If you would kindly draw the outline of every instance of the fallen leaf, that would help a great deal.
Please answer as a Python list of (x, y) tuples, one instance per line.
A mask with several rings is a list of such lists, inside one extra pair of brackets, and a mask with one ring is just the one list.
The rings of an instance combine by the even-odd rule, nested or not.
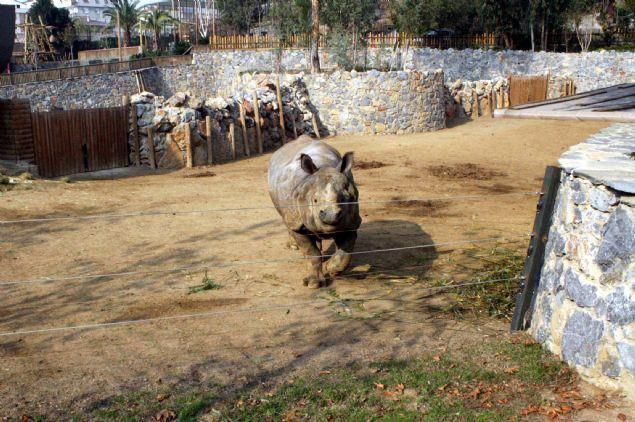
[(402, 394), (404, 390), (404, 384), (399, 384), (395, 386), (395, 390), (400, 394)]
[(561, 412), (564, 413), (568, 413), (572, 411), (574, 409), (571, 406), (567, 405), (563, 405), (561, 408)]
[(165, 409), (158, 412), (155, 416), (155, 420), (159, 422), (170, 422), (176, 419), (176, 417), (175, 413), (167, 409)]
[(384, 389), (385, 387), (384, 385), (380, 383), (375, 383), (375, 382), (373, 383), (377, 389)]
[(443, 385), (439, 387), (438, 386), (438, 391), (444, 391), (445, 389), (449, 384), (445, 384)]
[(524, 416), (526, 416), (530, 414), (537, 413), (540, 411), (540, 407), (539, 407), (535, 405), (530, 405), (525, 408), (521, 409), (520, 413), (521, 412)]
[(28, 415), (24, 414), (21, 417), (21, 422), (28, 422), (32, 420)]
[(291, 422), (295, 421), (299, 419), (297, 414), (294, 409), (289, 411), (285, 412), (282, 417), (282, 421), (287, 422)]
[(160, 394), (156, 396), (156, 401), (161, 402), (167, 399), (169, 397), (165, 394)]
[(477, 399), (481, 392), (480, 388), (476, 388), (476, 389), (472, 391), (472, 392), (468, 394), (468, 397), (474, 399), (474, 400)]
[(617, 416), (618, 419), (623, 422), (627, 421), (627, 418), (625, 414), (621, 413), (620, 412)]
[(324, 371), (320, 371), (319, 374), (320, 375), (326, 375), (331, 374), (331, 371), (329, 370), (322, 370)]
[(441, 358), (439, 355), (436, 355), (432, 357), (433, 360), (438, 362), (439, 360), (440, 362)]
[(483, 408), (490, 409), (494, 406), (493, 405), (491, 402), (487, 401), (485, 402), (481, 404), (483, 405), (481, 405)]
[(519, 367), (517, 366), (513, 367), (511, 367), (504, 370), (505, 373), (510, 374), (514, 374), (519, 371)]

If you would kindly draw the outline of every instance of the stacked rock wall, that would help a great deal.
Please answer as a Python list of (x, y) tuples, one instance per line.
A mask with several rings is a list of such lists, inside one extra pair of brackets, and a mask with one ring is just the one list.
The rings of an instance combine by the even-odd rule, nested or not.
[(75, 109), (120, 106), (122, 101), (122, 96), (127, 93), (133, 93), (137, 91), (137, 86), (134, 72), (117, 73), (87, 76), (68, 79), (3, 86), (0, 86), (0, 98), (25, 98), (31, 100), (31, 108), (36, 111), (48, 111), (54, 108), (69, 109)]
[(586, 379), (602, 387), (622, 390), (635, 401), (635, 125), (621, 124), (609, 127), (566, 152), (560, 160), (563, 171), (538, 290), (534, 305), (530, 330), (537, 340), (578, 370)]
[[(372, 70), (367, 72), (352, 72), (337, 71), (318, 74), (286, 74), (281, 82), (292, 90), (292, 95), (298, 99), (298, 107), (305, 109), (304, 117), (309, 120), (315, 112), (321, 129), (331, 134), (344, 133), (388, 134), (413, 133), (437, 130), (445, 127), (446, 122), (443, 77), (443, 72), (439, 70), (432, 72), (382, 72)], [(258, 86), (269, 84), (275, 80), (269, 80), (268, 74), (256, 73), (243, 73), (236, 86), (236, 90), (247, 97), (249, 92)]]

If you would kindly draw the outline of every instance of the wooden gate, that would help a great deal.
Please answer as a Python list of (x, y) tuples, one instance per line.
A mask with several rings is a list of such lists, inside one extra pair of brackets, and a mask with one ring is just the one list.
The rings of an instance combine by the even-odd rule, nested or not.
[(25, 161), (32, 164), (35, 162), (34, 147), (32, 133), (31, 112), (29, 100), (17, 99), (0, 100), (0, 127), (3, 127), (0, 131), (0, 160), (5, 160), (14, 162)]
[(510, 107), (517, 105), (538, 101), (542, 101), (547, 99), (549, 75), (543, 76), (509, 76), (509, 95)]
[(76, 173), (123, 167), (128, 164), (128, 145), (127, 140), (128, 118), (128, 107), (115, 107), (111, 108), (102, 108), (32, 113), (32, 118), (36, 160), (41, 177), (53, 177)]

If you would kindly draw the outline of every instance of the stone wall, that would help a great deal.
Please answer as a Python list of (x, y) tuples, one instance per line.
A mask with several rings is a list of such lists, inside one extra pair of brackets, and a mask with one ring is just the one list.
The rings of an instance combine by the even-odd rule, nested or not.
[[(571, 78), (575, 83), (579, 92), (623, 82), (635, 82), (635, 53), (629, 52), (553, 53), (518, 51), (409, 49), (399, 50), (372, 48), (360, 53), (358, 63), (381, 69), (412, 70), (428, 72), (443, 68), (446, 85), (451, 86), (459, 79), (463, 82), (491, 81), (514, 74), (551, 74), (553, 78)], [(240, 74), (247, 71), (275, 72), (279, 61), (281, 71), (301, 71), (309, 68), (309, 55), (307, 50), (293, 49), (283, 51), (279, 58), (277, 50), (203, 51), (193, 53), (193, 64), (145, 70), (144, 75), (148, 90), (167, 98), (180, 91), (188, 91), (194, 95), (205, 97), (233, 95), (236, 81)], [(44, 110), (50, 107), (53, 97), (57, 97), (58, 104), (64, 108), (96, 107), (118, 105), (123, 92), (136, 93), (136, 84), (132, 72), (117, 73), (66, 80), (0, 87), (0, 98), (9, 98), (15, 96), (33, 98), (34, 108)], [(322, 50), (321, 61), (323, 68), (333, 70), (336, 66), (336, 58), (331, 51)], [(550, 84), (550, 97), (559, 90), (558, 84)]]
[[(295, 97), (302, 98), (298, 105), (299, 109), (305, 109), (305, 118), (310, 118), (315, 112), (321, 128), (330, 134), (343, 133), (389, 134), (414, 133), (437, 130), (445, 127), (446, 122), (443, 77), (443, 72), (439, 70), (432, 72), (382, 72), (372, 70), (367, 72), (345, 71), (326, 72), (317, 75), (305, 74), (285, 74), (281, 85), (290, 87)], [(243, 73), (236, 85), (236, 90), (249, 99), (250, 92), (257, 87), (270, 84), (269, 74), (256, 73)]]
[(598, 133), (585, 142), (572, 148), (560, 158), (563, 173), (546, 249), (546, 257), (534, 306), (530, 331), (536, 339), (579, 371), (587, 380), (604, 388), (623, 390), (631, 399), (635, 399), (635, 124), (616, 124)]
[(120, 106), (123, 94), (137, 92), (137, 83), (133, 72), (116, 73), (88, 76), (68, 79), (4, 86), (0, 86), (0, 98), (30, 98), (32, 109), (38, 111), (48, 111), (55, 107), (66, 109), (73, 109)]
[(450, 83), (458, 79), (473, 81), (506, 77), (511, 74), (524, 75), (544, 74), (548, 73), (563, 77), (570, 77), (574, 80), (579, 92), (627, 82), (635, 82), (635, 52), (602, 51), (585, 53), (552, 53), (508, 50), (504, 51), (482, 50), (441, 50), (424, 48), (426, 49), (411, 49), (404, 57), (405, 69), (428, 70), (442, 68), (445, 74), (446, 82)]

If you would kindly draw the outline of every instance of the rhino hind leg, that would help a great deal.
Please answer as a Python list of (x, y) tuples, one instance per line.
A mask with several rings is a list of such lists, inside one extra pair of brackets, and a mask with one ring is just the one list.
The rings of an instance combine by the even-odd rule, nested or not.
[(304, 285), (310, 288), (319, 288), (326, 285), (326, 280), (322, 271), (322, 254), (315, 239), (315, 238), (294, 232), (290, 232), (291, 236), (305, 257), (312, 257), (307, 260), (309, 275), (304, 278)]
[(344, 271), (350, 263), (351, 259), (350, 253), (353, 252), (354, 247), (357, 237), (356, 231), (355, 231), (337, 235), (334, 239), (336, 248), (336, 252), (328, 259), (324, 265), (326, 274), (331, 275), (336, 275)]

